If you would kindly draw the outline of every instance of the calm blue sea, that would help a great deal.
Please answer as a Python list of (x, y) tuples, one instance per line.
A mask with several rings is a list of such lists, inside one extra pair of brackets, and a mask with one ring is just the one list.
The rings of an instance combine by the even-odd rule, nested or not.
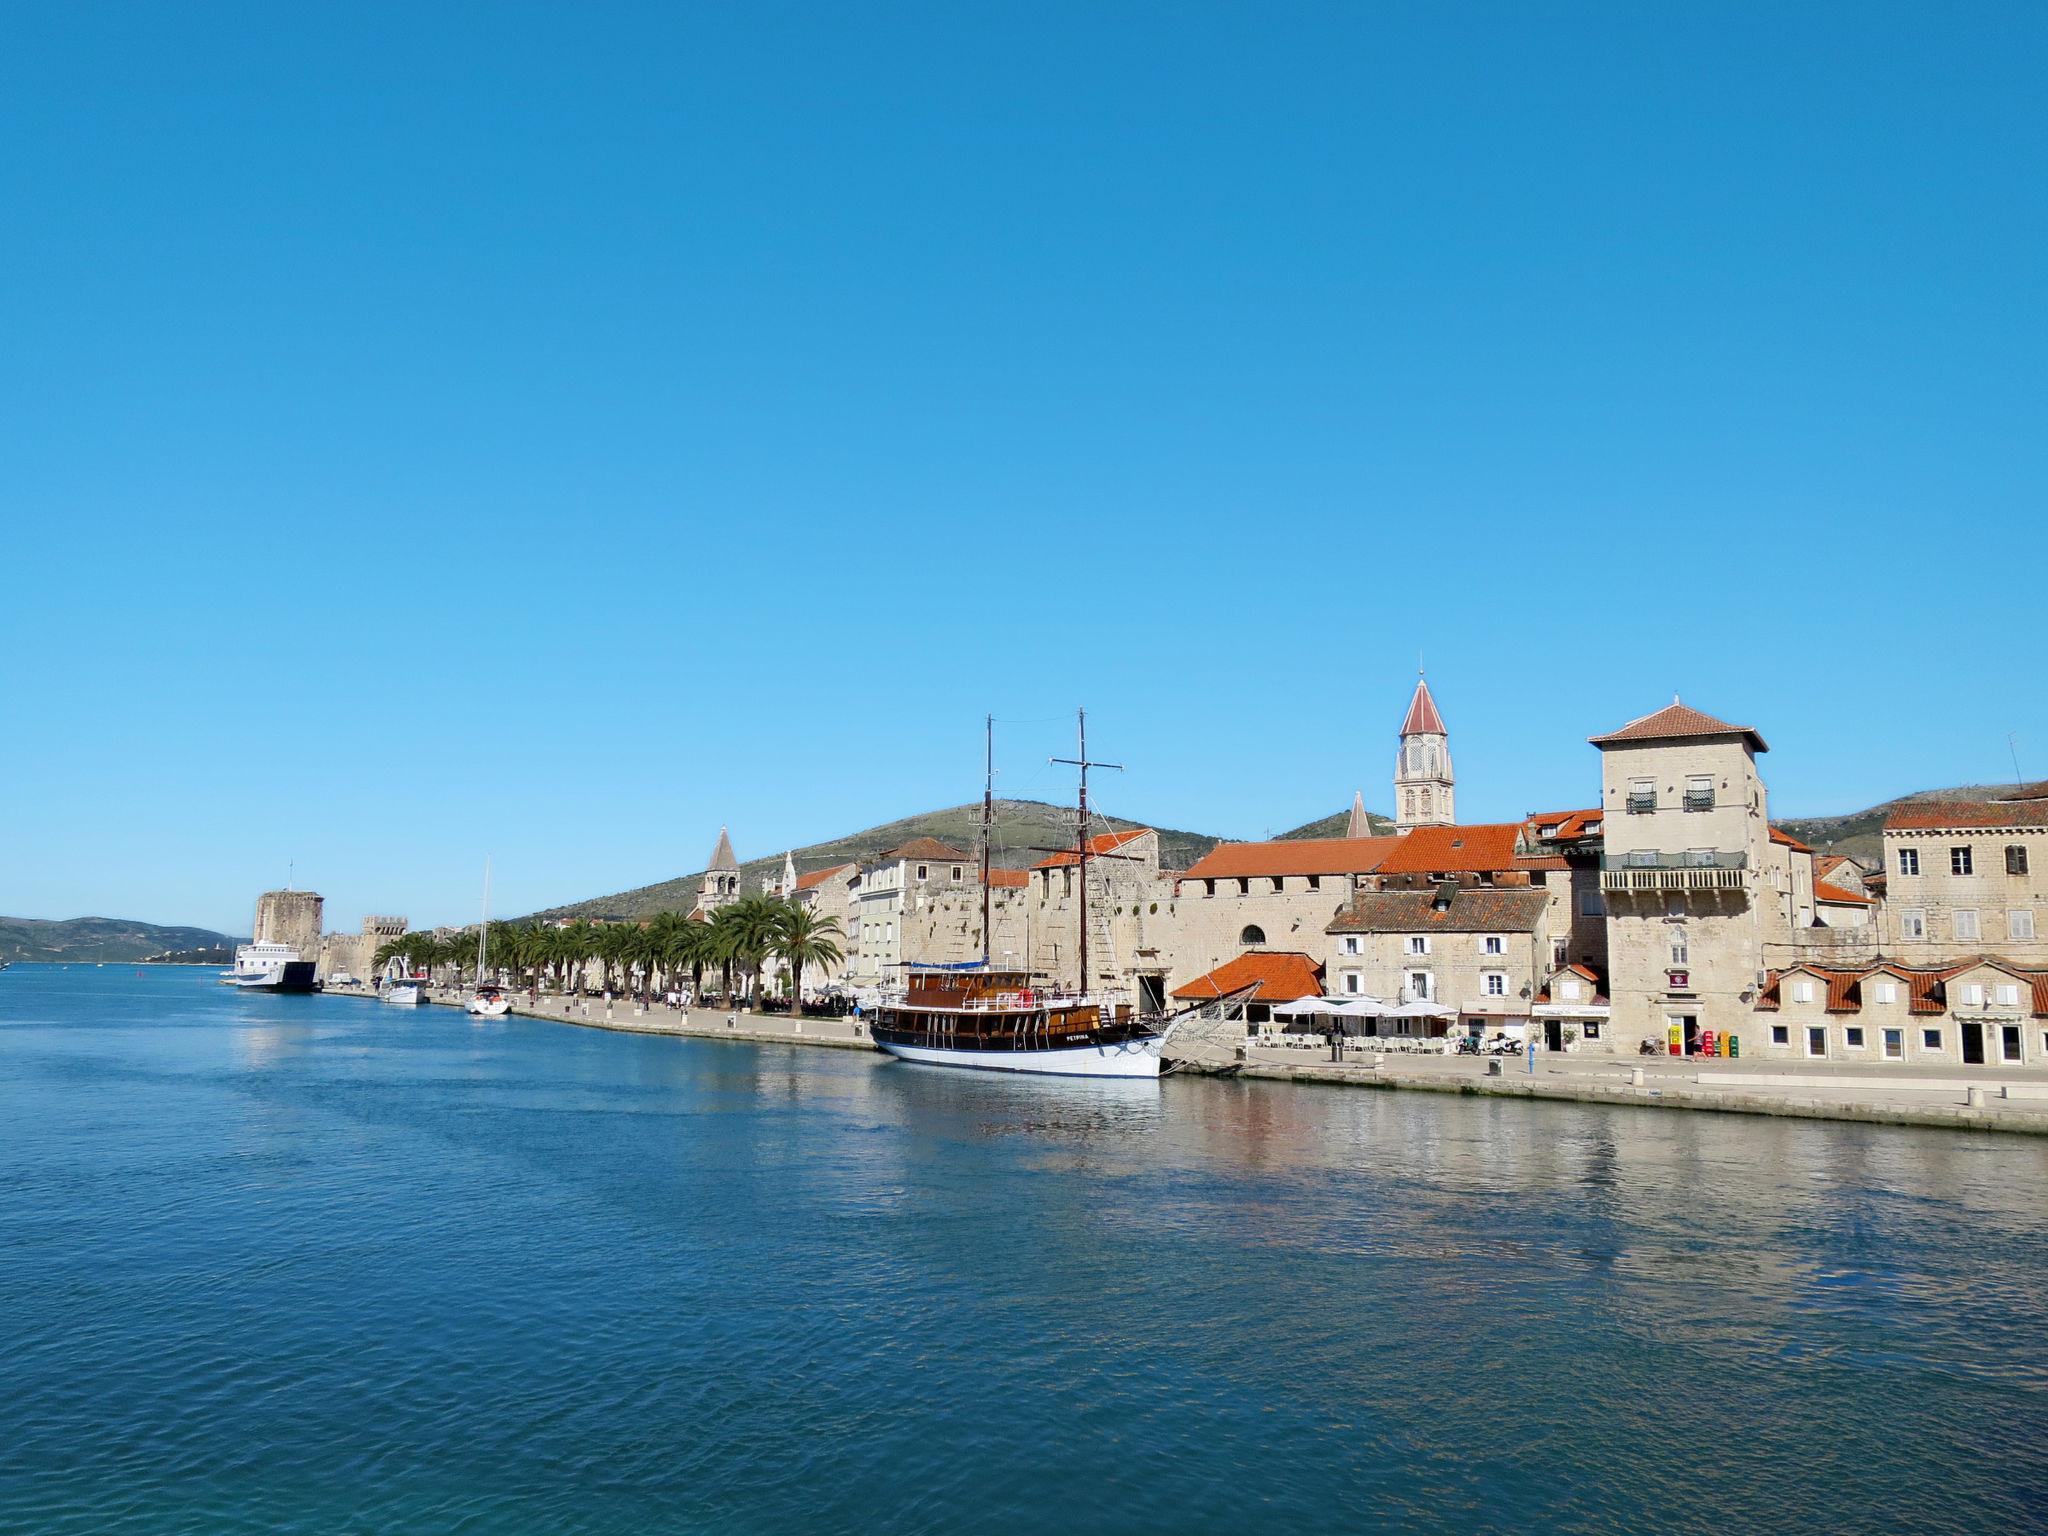
[(1305, 1531), (2010, 1531), (2048, 1524), (2048, 1147), (2029, 1139), (1183, 1079), (1152, 1085), (1013, 1081), (844, 1053), (649, 1038), (336, 999), (236, 997), (198, 971), (18, 966), (0, 975), (0, 1530), (28, 1532)]

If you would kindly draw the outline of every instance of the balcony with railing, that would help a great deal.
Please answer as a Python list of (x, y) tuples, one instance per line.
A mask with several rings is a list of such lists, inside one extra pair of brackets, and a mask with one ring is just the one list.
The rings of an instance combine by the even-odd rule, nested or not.
[(1712, 790), (1687, 790), (1683, 798), (1683, 810), (1690, 812), (1712, 810), (1715, 804), (1715, 796)]
[(1692, 889), (1742, 889), (1745, 884), (1747, 853), (1739, 851), (1695, 850), (1672, 852), (1636, 850), (1602, 855), (1601, 888), (1605, 891), (1617, 892)]
[(1655, 812), (1656, 806), (1656, 797), (1654, 791), (1629, 792), (1626, 798), (1625, 807), (1628, 813), (1635, 814)]

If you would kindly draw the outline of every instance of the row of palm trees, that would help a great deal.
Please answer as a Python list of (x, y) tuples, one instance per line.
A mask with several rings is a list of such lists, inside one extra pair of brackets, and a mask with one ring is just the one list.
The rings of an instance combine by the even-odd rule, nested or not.
[[(564, 926), (496, 921), (489, 925), (487, 968), (538, 989), (544, 978), (555, 990), (580, 991), (593, 980), (605, 991), (637, 991), (644, 999), (678, 985), (686, 975), (694, 994), (702, 996), (705, 972), (718, 972), (727, 996), (761, 997), (764, 967), (776, 960), (780, 988), (794, 999), (806, 967), (825, 968), (843, 959), (842, 932), (835, 917), (822, 917), (796, 901), (766, 896), (748, 896), (718, 909), (708, 921), (666, 910), (639, 924), (601, 924), (579, 921)], [(373, 961), (380, 972), (399, 961), (413, 974), (450, 975), (457, 986), (477, 967), (477, 930), (472, 928), (444, 936), (416, 932), (388, 942), (377, 950)]]

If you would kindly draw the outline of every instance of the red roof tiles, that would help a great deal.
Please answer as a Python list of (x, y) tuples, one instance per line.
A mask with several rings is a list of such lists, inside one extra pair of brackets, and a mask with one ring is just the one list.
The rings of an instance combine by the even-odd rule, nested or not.
[(1410, 707), (1401, 729), (1400, 735), (1429, 734), (1447, 735), (1447, 731), (1425, 681), (1419, 678)]
[(1358, 874), (1374, 873), (1401, 840), (1392, 836), (1366, 839), (1301, 839), (1221, 844), (1193, 864), (1180, 879), (1236, 878)]
[(1811, 847), (1789, 834), (1773, 826), (1769, 835), (1771, 842), (1797, 851), (1812, 852)]
[(1814, 886), (1814, 896), (1817, 901), (1868, 906), (1876, 904), (1874, 898), (1856, 893), (1829, 881), (1816, 878)]
[[(1102, 834), (1090, 839), (1088, 847), (1091, 856), (1109, 853), (1150, 833), (1152, 828), (1136, 828), (1127, 830)], [(1078, 852), (1062, 850), (1039, 862), (1034, 868), (1041, 869), (1078, 865)]]
[(1229, 996), (1250, 988), (1249, 1000), (1273, 1005), (1321, 995), (1323, 966), (1304, 953), (1251, 951), (1172, 991), (1172, 997), (1192, 1001)]
[(844, 863), (804, 874), (797, 879), (794, 889), (799, 892), (819, 887), (835, 875), (848, 871), (856, 867), (851, 863)]
[(1767, 745), (1755, 728), (1730, 724), (1684, 705), (1675, 699), (1672, 704), (1651, 714), (1633, 720), (1614, 731), (1588, 739), (1595, 746), (1667, 739), (1679, 739), (1734, 735), (1746, 738), (1756, 752), (1768, 751)]
[(1962, 802), (1927, 802), (1903, 808), (1886, 817), (1885, 831), (2048, 826), (2048, 800), (2028, 801)]
[(1513, 870), (1568, 870), (1566, 860), (1554, 855), (1520, 856), (1515, 852), (1524, 823), (1418, 827), (1399, 840), (1396, 847), (1380, 862), (1378, 874), (1491, 873)]

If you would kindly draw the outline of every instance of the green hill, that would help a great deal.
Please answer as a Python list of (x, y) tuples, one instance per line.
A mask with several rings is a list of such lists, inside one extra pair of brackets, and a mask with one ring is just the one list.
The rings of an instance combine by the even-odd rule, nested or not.
[[(799, 874), (842, 863), (868, 860), (918, 837), (932, 837), (973, 855), (979, 848), (981, 805), (977, 802), (905, 818), (793, 851)], [(995, 835), (991, 861), (1001, 868), (1028, 868), (1046, 857), (1045, 849), (1072, 847), (1074, 840), (1074, 809), (1035, 801), (999, 800), (995, 804)], [(644, 917), (663, 910), (689, 910), (695, 904), (703, 877), (702, 870), (640, 888), (554, 907), (533, 915), (543, 918)], [(1182, 869), (1218, 844), (1216, 836), (1159, 827), (1162, 865)], [(742, 888), (753, 893), (781, 874), (785, 854), (777, 852), (741, 863)], [(1096, 831), (1150, 825), (1112, 816), (1096, 816)]]
[[(1276, 840), (1333, 839), (1345, 837), (1349, 822), (1349, 810), (1344, 810), (1280, 834)], [(1391, 835), (1396, 830), (1392, 819), (1368, 810), (1367, 815), (1371, 836)]]
[[(65, 920), (0, 917), (0, 960), (81, 963), (137, 961), (187, 952), (216, 957), (224, 953), (231, 959), (234, 945), (248, 941), (201, 928), (155, 925), (132, 920), (88, 917)], [(216, 958), (202, 963), (220, 963)]]

